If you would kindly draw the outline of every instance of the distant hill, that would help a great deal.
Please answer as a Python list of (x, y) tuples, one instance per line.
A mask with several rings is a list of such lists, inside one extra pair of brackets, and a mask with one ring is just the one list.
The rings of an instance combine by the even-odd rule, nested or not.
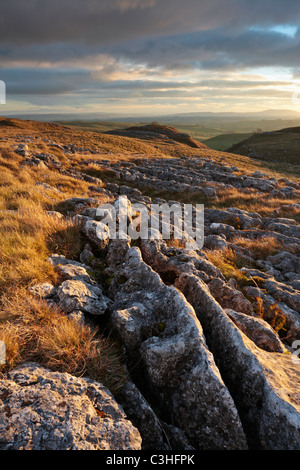
[(294, 127), (290, 128), (286, 128), (278, 131), (257, 133), (226, 149), (226, 152), (242, 155), (261, 160), (266, 160), (276, 162), (282, 162), (296, 164), (300, 164), (300, 127)]
[(168, 126), (161, 125), (157, 123), (147, 124), (149, 125), (139, 126), (134, 126), (124, 129), (119, 129), (106, 132), (111, 135), (116, 135), (135, 138), (145, 140), (151, 140), (159, 138), (167, 143), (176, 142), (193, 148), (197, 148), (202, 149), (207, 148), (207, 146), (194, 139), (187, 134), (180, 132), (176, 129), (172, 127)]

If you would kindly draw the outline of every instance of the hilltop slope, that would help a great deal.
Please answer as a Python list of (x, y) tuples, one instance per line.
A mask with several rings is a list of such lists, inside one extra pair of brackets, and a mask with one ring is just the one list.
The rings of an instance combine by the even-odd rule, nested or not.
[[(168, 135), (137, 128), (123, 136), (80, 131), (66, 126), (5, 119), (0, 120), (0, 339), (6, 345), (6, 362), (0, 365), (0, 449), (149, 449), (153, 450), (300, 449), (300, 412), (299, 365), (293, 361), (294, 343), (300, 336), (300, 229), (300, 182), (294, 177), (288, 180), (287, 173), (270, 171), (268, 165), (250, 158), (193, 146), (190, 138), (168, 128)], [(104, 222), (98, 210), (99, 206), (107, 213), (107, 203), (113, 204), (117, 225), (122, 219), (122, 230), (133, 224), (137, 232), (145, 212), (149, 214), (151, 203), (169, 207), (175, 203), (204, 204), (202, 244), (175, 237), (175, 216), (170, 218), (170, 237), (126, 239), (103, 235)]]

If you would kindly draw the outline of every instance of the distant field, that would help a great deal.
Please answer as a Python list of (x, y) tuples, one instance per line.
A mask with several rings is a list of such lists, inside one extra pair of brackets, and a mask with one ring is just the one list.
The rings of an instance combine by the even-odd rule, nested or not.
[[(193, 138), (202, 142), (205, 143), (204, 141), (224, 133), (227, 132), (223, 129), (217, 128), (209, 128), (204, 126), (200, 124), (185, 124), (187, 125), (176, 124), (176, 129), (180, 132), (188, 134)], [(170, 125), (172, 124), (163, 122), (162, 124), (172, 126)]]
[(252, 134), (246, 134), (242, 133), (238, 134), (234, 133), (235, 134), (221, 134), (203, 141), (202, 142), (209, 147), (214, 150), (224, 151), (233, 145), (237, 144), (242, 141), (250, 137), (251, 137)]
[[(81, 130), (87, 130), (100, 133), (109, 131), (114, 130), (123, 129), (134, 126), (139, 125), (149, 124), (151, 122), (121, 122), (99, 121), (57, 121), (58, 123), (69, 126), (74, 127)], [(176, 124), (176, 129), (180, 132), (185, 133), (189, 135), (193, 138), (202, 142), (207, 139), (217, 136), (226, 132), (228, 132), (223, 129), (217, 128), (209, 128), (205, 127), (201, 124), (180, 124)], [(159, 123), (168, 126), (173, 126), (173, 124), (166, 121), (159, 121)], [(229, 145), (237, 142), (230, 142)], [(246, 137), (242, 136), (240, 140)]]

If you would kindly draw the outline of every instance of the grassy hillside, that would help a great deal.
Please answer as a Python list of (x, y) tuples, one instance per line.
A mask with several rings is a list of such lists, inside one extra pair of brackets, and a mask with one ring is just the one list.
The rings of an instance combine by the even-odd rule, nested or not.
[[(205, 143), (205, 139), (206, 140), (227, 132), (223, 129), (214, 127), (206, 127), (199, 123), (192, 124), (188, 125), (178, 123), (175, 126), (178, 131), (189, 134), (193, 138), (200, 141)], [(167, 122), (162, 122), (164, 125), (173, 126), (175, 125)]]
[(204, 144), (213, 149), (216, 150), (224, 151), (233, 145), (238, 143), (250, 137), (252, 134), (246, 133), (248, 134), (231, 133), (233, 134), (222, 134), (203, 141)]
[(128, 127), (132, 125), (132, 123), (120, 122), (116, 122), (92, 120), (74, 120), (70, 121), (55, 121), (59, 124), (64, 125), (75, 128), (79, 130), (86, 130), (103, 133), (111, 130), (122, 129)]
[(285, 164), (289, 164), (300, 165), (300, 127), (289, 128), (278, 131), (255, 134), (228, 148), (227, 152), (250, 156), (256, 158), (260, 160)]

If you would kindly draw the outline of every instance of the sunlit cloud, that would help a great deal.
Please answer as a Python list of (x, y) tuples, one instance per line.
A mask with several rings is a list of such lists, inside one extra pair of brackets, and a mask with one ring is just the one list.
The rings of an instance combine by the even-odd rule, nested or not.
[(5, 81), (7, 88), (7, 103), (2, 111), (7, 113), (25, 110), (40, 112), (80, 110), (85, 113), (100, 110), (104, 112), (152, 114), (198, 110), (260, 110), (272, 107), (297, 109), (291, 97), (300, 84), (299, 54), (300, 50), (300, 3), (295, 0), (251, 0), (228, 0), (225, 5), (222, 0), (127, 0), (85, 0), (53, 0), (49, 3), (38, 0), (3, 0), (1, 6), (0, 29), (0, 79)]

